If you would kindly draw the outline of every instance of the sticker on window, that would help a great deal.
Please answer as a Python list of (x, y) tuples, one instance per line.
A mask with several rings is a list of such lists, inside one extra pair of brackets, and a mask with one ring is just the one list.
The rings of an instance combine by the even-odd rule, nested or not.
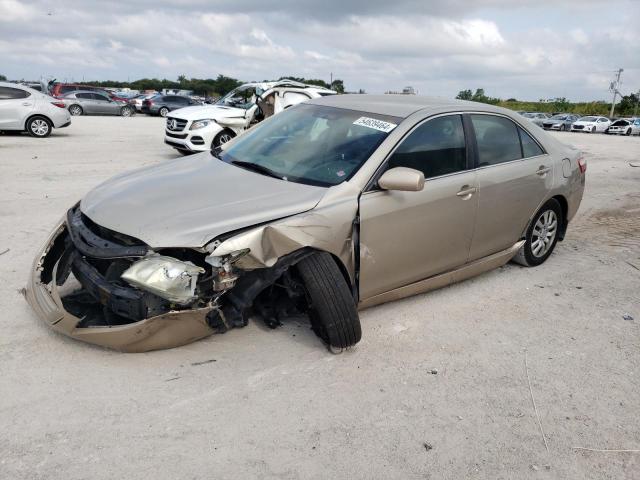
[(372, 118), (368, 117), (361, 117), (352, 123), (353, 124), (373, 129), (387, 133), (393, 130), (397, 125), (395, 124)]

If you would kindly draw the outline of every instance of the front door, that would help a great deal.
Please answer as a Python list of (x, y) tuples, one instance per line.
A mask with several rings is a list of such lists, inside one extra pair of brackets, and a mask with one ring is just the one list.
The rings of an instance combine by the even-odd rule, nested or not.
[(522, 237), (528, 222), (546, 197), (553, 184), (554, 163), (551, 158), (526, 131), (506, 117), (484, 114), (471, 114), (471, 122), (476, 134), (478, 153), (478, 171), (479, 200), (477, 221), (469, 260), (475, 260), (511, 247)]
[(5, 129), (20, 129), (24, 128), (24, 123), (29, 114), (35, 109), (35, 101), (27, 91), (15, 88), (7, 87), (0, 87), (0, 130)]
[(387, 191), (376, 189), (363, 193), (360, 202), (360, 299), (364, 300), (375, 295), (454, 269), (467, 262), (473, 234), (477, 208), (477, 188), (476, 171), (468, 169), (472, 165), (465, 139), (465, 134), (461, 115), (444, 115), (421, 123), (404, 139), (389, 158), (385, 169), (402, 166), (422, 171), (426, 179), (424, 190), (417, 192)]

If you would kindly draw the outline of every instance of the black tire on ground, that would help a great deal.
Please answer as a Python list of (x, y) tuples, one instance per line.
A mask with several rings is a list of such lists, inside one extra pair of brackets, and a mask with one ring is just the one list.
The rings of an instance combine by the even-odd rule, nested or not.
[(219, 147), (224, 144), (231, 140), (231, 139), (235, 137), (234, 133), (228, 130), (223, 130), (216, 135), (213, 140), (211, 146), (212, 150)]
[(362, 336), (361, 327), (355, 303), (349, 287), (338, 266), (330, 254), (322, 251), (305, 258), (297, 264), (297, 269), (305, 285), (309, 303), (309, 314), (314, 332), (327, 344), (331, 347), (343, 349), (352, 346), (359, 342)]
[(566, 128), (565, 124), (561, 124), (560, 131), (565, 131), (566, 129)]
[(159, 115), (162, 117), (167, 117), (165, 116), (169, 113), (169, 109), (167, 107), (163, 107), (159, 109)]
[(626, 130), (625, 134), (626, 136), (630, 136), (631, 134), (631, 127), (630, 127)]
[(83, 110), (81, 106), (79, 105), (72, 105), (69, 107), (69, 111), (71, 115), (75, 116), (79, 116), (83, 114)]
[[(524, 244), (512, 260), (521, 265), (530, 267), (537, 266), (545, 262), (555, 248), (560, 230), (564, 222), (562, 209), (558, 201), (554, 199), (550, 199), (543, 205), (533, 218), (527, 230)], [(535, 252), (536, 246), (536, 240), (540, 238), (548, 238), (548, 243), (542, 246), (541, 251)]]
[(26, 123), (26, 129), (31, 136), (38, 138), (43, 138), (48, 137), (51, 133), (53, 127), (50, 120), (43, 116), (34, 116), (29, 119)]
[(121, 116), (126, 117), (132, 116), (134, 112), (132, 108), (127, 106), (123, 106), (120, 112), (120, 114)]

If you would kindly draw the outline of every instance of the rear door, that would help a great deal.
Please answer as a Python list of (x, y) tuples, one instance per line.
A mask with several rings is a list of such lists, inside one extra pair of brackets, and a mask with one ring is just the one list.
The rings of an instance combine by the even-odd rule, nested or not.
[(386, 191), (375, 188), (363, 193), (360, 200), (360, 296), (362, 300), (461, 266), (467, 261), (471, 245), (477, 207), (477, 194), (476, 173), (471, 169), (472, 157), (460, 114), (448, 114), (424, 121), (415, 127), (388, 158), (385, 168), (406, 167), (422, 171), (426, 179), (423, 190), (418, 192)]
[(77, 102), (82, 108), (85, 114), (90, 115), (98, 113), (96, 103), (93, 98), (93, 94), (88, 92), (81, 93), (76, 93), (75, 98)]
[(28, 91), (16, 88), (8, 87), (0, 87), (0, 130), (5, 129), (12, 130), (24, 128), (24, 124), (27, 118), (35, 108), (35, 100)]
[(470, 116), (477, 144), (478, 159), (477, 164), (479, 195), (478, 215), (469, 260), (472, 261), (511, 247), (520, 239), (530, 219), (537, 210), (553, 186), (553, 174), (554, 164), (551, 158), (526, 130), (505, 116), (477, 113)]

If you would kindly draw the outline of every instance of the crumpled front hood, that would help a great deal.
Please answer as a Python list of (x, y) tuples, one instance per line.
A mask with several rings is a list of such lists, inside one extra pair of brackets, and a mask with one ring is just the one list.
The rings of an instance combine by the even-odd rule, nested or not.
[(304, 212), (313, 208), (327, 192), (324, 188), (289, 182), (266, 176), (226, 163), (214, 157), (208, 151), (200, 154), (178, 159), (116, 176), (89, 192), (81, 201), (81, 211), (100, 226), (140, 239), (153, 248), (180, 247), (199, 248), (221, 234), (238, 229)]
[(239, 117), (244, 118), (246, 111), (242, 109), (219, 105), (205, 105), (201, 106), (194, 106), (186, 107), (172, 111), (168, 116), (170, 117), (184, 119), (193, 121), (194, 120), (211, 119), (234, 118)]

